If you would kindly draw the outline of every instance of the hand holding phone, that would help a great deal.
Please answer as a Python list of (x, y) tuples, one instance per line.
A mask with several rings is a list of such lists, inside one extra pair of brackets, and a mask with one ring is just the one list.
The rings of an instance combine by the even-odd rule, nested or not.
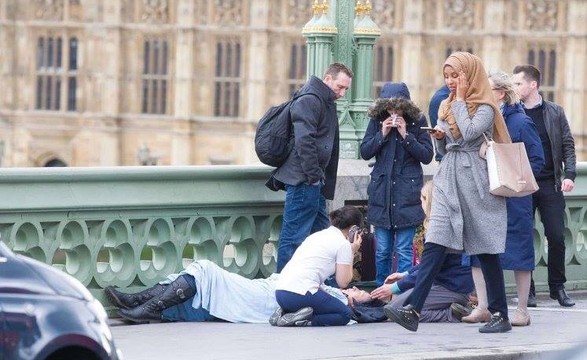
[(432, 127), (425, 126), (420, 128), (423, 130), (426, 130), (430, 132), (434, 132), (438, 131), (438, 130)]

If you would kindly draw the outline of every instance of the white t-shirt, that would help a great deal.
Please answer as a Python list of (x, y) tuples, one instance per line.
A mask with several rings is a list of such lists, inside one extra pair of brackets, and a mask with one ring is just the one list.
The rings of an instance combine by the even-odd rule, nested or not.
[(306, 238), (298, 248), (291, 259), (282, 270), (276, 286), (276, 290), (284, 290), (299, 294), (304, 296), (309, 290), (312, 294), (316, 293), (319, 287), (324, 281), (335, 273), (336, 268), (336, 264), (351, 265), (353, 258), (351, 245), (340, 230), (334, 226), (330, 226), (329, 228), (315, 233)]

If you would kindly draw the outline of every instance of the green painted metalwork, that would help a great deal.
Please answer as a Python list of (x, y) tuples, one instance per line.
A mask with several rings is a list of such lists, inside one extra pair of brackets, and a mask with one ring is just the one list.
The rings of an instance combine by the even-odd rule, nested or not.
[(314, 16), (304, 27), (302, 33), (306, 38), (308, 50), (307, 75), (321, 76), (328, 65), (333, 61), (341, 62), (353, 69), (354, 75), (352, 87), (347, 93), (345, 97), (337, 101), (337, 105), (340, 127), (340, 157), (344, 159), (359, 159), (359, 153), (358, 148), (367, 126), (366, 112), (368, 107), (372, 102), (370, 95), (373, 76), (373, 50), (376, 38), (380, 35), (379, 29), (370, 17), (371, 7), (367, 0), (364, 4), (360, 1), (348, 0), (325, 0), (321, 2), (317, 1), (313, 4)]
[(112, 285), (124, 288), (140, 288), (153, 285), (168, 274), (178, 272), (195, 259), (210, 259), (228, 270), (250, 278), (267, 276), (275, 270), (275, 250), (281, 224), (284, 193), (271, 192), (264, 185), (271, 169), (267, 167), (216, 166), (212, 167), (159, 167), (2, 169), (0, 180), (0, 197), (3, 205), (0, 216), (0, 234), (9, 247), (15, 251), (54, 266), (77, 278), (104, 302), (102, 288)]

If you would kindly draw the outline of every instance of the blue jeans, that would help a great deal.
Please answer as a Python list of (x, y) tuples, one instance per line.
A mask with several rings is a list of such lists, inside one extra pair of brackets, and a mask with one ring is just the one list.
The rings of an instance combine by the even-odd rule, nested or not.
[(376, 280), (378, 287), (383, 284), (387, 276), (392, 273), (392, 253), (394, 249), (394, 238), (395, 240), (395, 252), (397, 260), (397, 272), (403, 272), (408, 270), (413, 264), (413, 239), (416, 231), (416, 227), (412, 227), (400, 229), (387, 229), (375, 226), (376, 250), (375, 258), (376, 264)]
[(276, 299), (279, 306), (283, 309), (285, 313), (295, 312), (304, 307), (312, 307), (313, 311), (313, 315), (311, 321), (313, 326), (335, 326), (346, 325), (351, 319), (352, 313), (349, 307), (336, 298), (322, 290), (318, 290), (314, 295), (308, 291), (305, 295), (301, 295), (291, 292), (283, 290), (276, 290)]
[(297, 248), (310, 234), (324, 229), (328, 227), (330, 223), (326, 210), (325, 198), (321, 193), (321, 185), (313, 185), (301, 184), (296, 186), (286, 185), (286, 194), (283, 217), (283, 221), (279, 241), (277, 255), (277, 272), (279, 273), (291, 258)]

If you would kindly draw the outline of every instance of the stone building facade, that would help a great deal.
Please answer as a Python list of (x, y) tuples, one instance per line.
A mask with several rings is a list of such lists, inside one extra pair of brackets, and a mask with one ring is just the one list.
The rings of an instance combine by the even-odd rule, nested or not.
[[(253, 147), (253, 137), (257, 120), (269, 106), (283, 101), (306, 80), (306, 44), (300, 30), (312, 15), (312, 0), (0, 0), (0, 120), (0, 165), (12, 167), (52, 166), (79, 166), (233, 164), (257, 163)], [(413, 99), (426, 110), (429, 98), (442, 83), (441, 64), (449, 52), (464, 49), (478, 54), (489, 69), (498, 68), (509, 71), (518, 63), (533, 63), (543, 71), (543, 95), (564, 106), (576, 138), (579, 160), (587, 158), (587, 148), (584, 116), (587, 112), (587, 0), (371, 0), (373, 19), (382, 31), (375, 48), (373, 95), (387, 81), (405, 81), (411, 89)]]

